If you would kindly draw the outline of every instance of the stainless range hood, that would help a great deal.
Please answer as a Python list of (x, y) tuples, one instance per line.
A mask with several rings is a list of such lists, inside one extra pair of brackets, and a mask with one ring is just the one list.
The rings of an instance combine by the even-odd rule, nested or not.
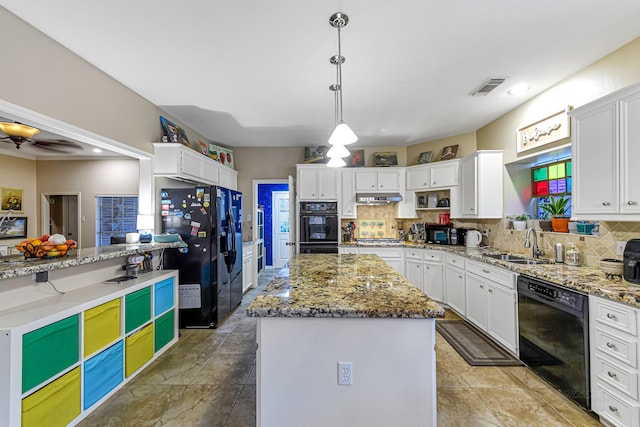
[(402, 196), (398, 193), (356, 193), (356, 204), (361, 205), (383, 205), (393, 203), (397, 203), (402, 201)]

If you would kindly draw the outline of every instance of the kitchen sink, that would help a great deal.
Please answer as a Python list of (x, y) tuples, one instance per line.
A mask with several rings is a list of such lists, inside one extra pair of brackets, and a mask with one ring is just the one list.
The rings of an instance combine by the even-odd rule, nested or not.
[(491, 258), (511, 263), (518, 264), (526, 264), (530, 265), (543, 264), (547, 264), (551, 263), (551, 260), (545, 259), (534, 259), (516, 255), (504, 254), (487, 254), (484, 256)]

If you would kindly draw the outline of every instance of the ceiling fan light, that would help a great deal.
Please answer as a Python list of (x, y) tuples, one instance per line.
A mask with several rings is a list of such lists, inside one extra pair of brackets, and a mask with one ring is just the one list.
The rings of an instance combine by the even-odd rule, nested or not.
[(338, 144), (343, 145), (348, 145), (354, 143), (358, 140), (357, 136), (349, 126), (348, 124), (342, 121), (336, 126), (328, 141), (330, 145)]
[(346, 162), (342, 158), (338, 157), (332, 157), (334, 158), (330, 158), (329, 162), (327, 164), (328, 167), (342, 167), (346, 166)]
[(11, 137), (30, 138), (40, 132), (40, 130), (36, 128), (26, 125), (18, 123), (4, 122), (0, 122), (0, 131)]
[(336, 158), (334, 157), (341, 158), (348, 157), (350, 154), (349, 150), (343, 145), (341, 144), (335, 144), (328, 150), (327, 155), (327, 157), (332, 158)]

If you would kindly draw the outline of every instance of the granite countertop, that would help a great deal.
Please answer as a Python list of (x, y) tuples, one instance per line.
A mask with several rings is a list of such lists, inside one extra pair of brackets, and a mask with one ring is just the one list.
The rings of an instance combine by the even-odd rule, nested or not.
[[(599, 268), (580, 266), (571, 266), (560, 263), (539, 264), (531, 265), (516, 264), (488, 257), (487, 255), (493, 253), (507, 253), (506, 251), (485, 247), (469, 249), (464, 246), (453, 246), (403, 242), (400, 247), (432, 249), (458, 254), (470, 259), (501, 267), (517, 273), (541, 279), (585, 294), (589, 294), (613, 300), (640, 308), (640, 287), (629, 284), (620, 278), (610, 279)], [(361, 246), (357, 241), (341, 244), (342, 247), (368, 247), (372, 246), (383, 247), (398, 247), (397, 243), (390, 245), (383, 242), (378, 244), (370, 243)], [(522, 256), (524, 254), (513, 254)]]
[(154, 243), (145, 244), (120, 244), (89, 248), (74, 249), (70, 251), (68, 255), (60, 258), (44, 259), (33, 258), (28, 260), (21, 257), (16, 257), (5, 258), (5, 262), (0, 256), (0, 279), (7, 279), (25, 276), (40, 272), (72, 267), (131, 255), (139, 253), (169, 248), (174, 248), (187, 246), (184, 242), (158, 243)]
[(444, 309), (413, 285), (409, 281), (376, 255), (301, 254), (291, 260), (288, 268), (281, 270), (258, 297), (247, 307), (247, 315), (253, 317), (326, 317), (353, 318), (427, 318), (444, 317)]

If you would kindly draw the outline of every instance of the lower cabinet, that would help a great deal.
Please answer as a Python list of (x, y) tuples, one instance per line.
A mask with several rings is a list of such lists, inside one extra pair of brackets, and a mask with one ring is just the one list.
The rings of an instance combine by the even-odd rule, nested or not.
[(465, 273), (465, 259), (457, 255), (446, 253), (444, 281), (444, 285), (445, 303), (456, 312), (463, 317), (466, 315), (466, 296)]
[(443, 253), (442, 251), (417, 248), (405, 248), (405, 275), (407, 279), (431, 298), (437, 301), (444, 301), (443, 269), (442, 265)]
[(150, 273), (124, 285), (97, 284), (61, 295), (53, 302), (45, 300), (30, 305), (23, 310), (10, 310), (0, 315), (0, 381), (0, 426), (63, 426), (76, 423), (94, 409), (104, 399), (132, 378), (151, 361), (177, 341), (177, 290), (178, 278), (176, 271), (159, 271)]
[(423, 292), (433, 299), (440, 302), (444, 301), (443, 272), (442, 262), (429, 262), (425, 261), (423, 265)]
[(640, 402), (639, 397), (640, 379), (638, 361), (640, 342), (639, 334), (640, 310), (630, 306), (590, 295), (589, 300), (590, 367), (591, 385), (591, 408), (606, 425), (640, 427)]
[(466, 265), (466, 318), (508, 350), (514, 354), (518, 355), (517, 307), (516, 274), (504, 269), (488, 265), (480, 262), (467, 260)]

